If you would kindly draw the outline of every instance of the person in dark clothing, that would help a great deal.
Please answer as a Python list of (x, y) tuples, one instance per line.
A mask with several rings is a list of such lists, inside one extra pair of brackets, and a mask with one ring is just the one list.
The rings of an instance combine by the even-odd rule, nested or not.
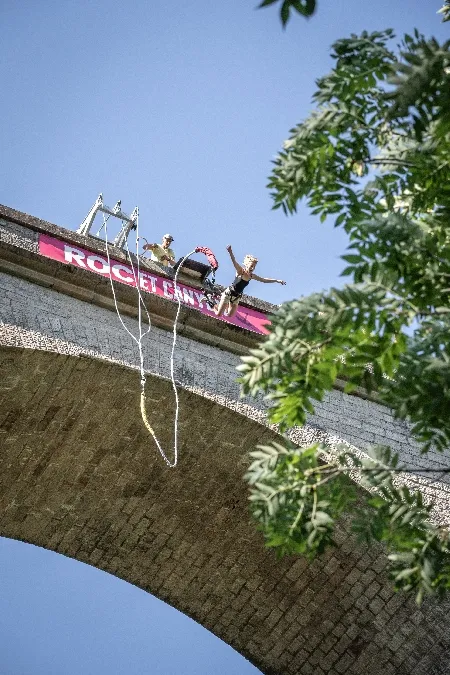
[(227, 249), (236, 271), (236, 276), (232, 283), (223, 292), (218, 303), (214, 308), (215, 314), (218, 316), (226, 315), (231, 317), (235, 315), (241, 298), (251, 279), (265, 283), (278, 283), (285, 285), (286, 281), (270, 278), (266, 278), (258, 276), (254, 272), (258, 259), (250, 255), (246, 255), (242, 265), (237, 262), (233, 253), (231, 245), (228, 245)]

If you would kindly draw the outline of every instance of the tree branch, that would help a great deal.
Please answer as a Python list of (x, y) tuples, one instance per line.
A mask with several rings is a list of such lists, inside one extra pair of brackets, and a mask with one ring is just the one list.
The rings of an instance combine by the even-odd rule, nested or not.
[(367, 158), (366, 162), (371, 164), (378, 165), (391, 164), (418, 168), (418, 165), (412, 162), (398, 158), (387, 158), (383, 159), (375, 158)]

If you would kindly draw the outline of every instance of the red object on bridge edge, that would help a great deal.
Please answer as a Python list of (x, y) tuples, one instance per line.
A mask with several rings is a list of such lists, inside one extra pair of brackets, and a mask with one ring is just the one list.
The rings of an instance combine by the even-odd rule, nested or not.
[(217, 270), (219, 266), (216, 258), (214, 254), (211, 250), (210, 248), (206, 247), (205, 247), (200, 246), (196, 247), (195, 252), (197, 252), (205, 254), (211, 267), (216, 271)]

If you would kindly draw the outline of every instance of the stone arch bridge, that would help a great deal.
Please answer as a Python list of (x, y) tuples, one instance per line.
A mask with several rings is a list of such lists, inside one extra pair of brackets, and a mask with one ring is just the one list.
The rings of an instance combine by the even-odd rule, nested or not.
[[(139, 380), (136, 348), (120, 326), (113, 307), (109, 280), (100, 274), (105, 254), (103, 243), (0, 206), (0, 435), (1, 441), (0, 534), (51, 549), (119, 576), (175, 606), (231, 645), (264, 672), (273, 674), (436, 675), (450, 673), (450, 604), (427, 601), (420, 609), (390, 588), (386, 575), (387, 556), (379, 546), (369, 550), (358, 546), (343, 526), (337, 533), (338, 546), (312, 565), (297, 556), (279, 561), (264, 545), (249, 516), (246, 488), (242, 480), (250, 448), (277, 436), (266, 424), (263, 400), (239, 399), (235, 368), (240, 354), (261, 339), (256, 331), (219, 321), (193, 308), (188, 297), (181, 313), (175, 363), (180, 395), (180, 461), (177, 469), (167, 469), (141, 422), (139, 410)], [(297, 431), (296, 442), (343, 439), (361, 449), (373, 442), (389, 442), (412, 468), (418, 461), (406, 425), (394, 420), (389, 410), (360, 395), (346, 396), (337, 388), (319, 405), (307, 428)], [(170, 450), (173, 440), (173, 392), (167, 378), (175, 302), (151, 291), (145, 294), (154, 325), (146, 345), (148, 414), (164, 446)], [(94, 255), (93, 270), (44, 255), (39, 241), (54, 239)], [(416, 475), (411, 479), (438, 499), (437, 520), (449, 522), (447, 485)], [(129, 327), (136, 331), (136, 289), (117, 283), (117, 299)], [(270, 312), (271, 307), (247, 296), (243, 304), (250, 316)], [(126, 258), (121, 250), (112, 252), (120, 273), (126, 276)], [(164, 272), (148, 262), (147, 273), (165, 279), (167, 292), (171, 282)], [(438, 470), (444, 458), (431, 454), (426, 461)], [(196, 288), (196, 278), (184, 276), (179, 280)]]

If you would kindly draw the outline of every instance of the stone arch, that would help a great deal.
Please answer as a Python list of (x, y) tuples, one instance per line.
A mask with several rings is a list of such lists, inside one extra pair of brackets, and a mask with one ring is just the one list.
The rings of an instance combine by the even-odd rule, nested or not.
[[(248, 449), (273, 437), (275, 432), (219, 403), (186, 389), (181, 389), (181, 455), (178, 470), (167, 470), (140, 422), (137, 371), (105, 360), (4, 346), (1, 351), (2, 374), (0, 414), (3, 453), (0, 489), (0, 534), (57, 551), (119, 576), (164, 600), (202, 624), (267, 673), (445, 673), (450, 665), (447, 608), (428, 601), (420, 611), (400, 595), (394, 595), (385, 577), (386, 557), (380, 548), (365, 551), (341, 528), (337, 534), (338, 548), (311, 564), (295, 556), (279, 561), (265, 547), (248, 514), (246, 489), (241, 479)], [(171, 446), (171, 424), (167, 423), (173, 409), (170, 383), (160, 377), (149, 377), (148, 402), (151, 417), (165, 447)]]

